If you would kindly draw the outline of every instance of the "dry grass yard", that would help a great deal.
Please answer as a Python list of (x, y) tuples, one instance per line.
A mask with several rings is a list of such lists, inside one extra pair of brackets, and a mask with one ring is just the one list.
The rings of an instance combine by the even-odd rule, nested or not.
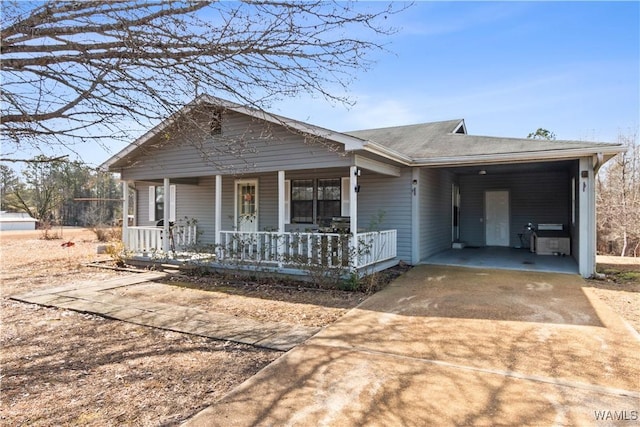
[[(95, 235), (91, 231), (65, 229), (59, 239), (43, 240), (40, 232), (0, 232), (1, 326), (0, 334), (1, 356), (0, 424), (13, 426), (88, 425), (102, 426), (107, 425), (176, 425), (212, 403), (279, 356), (280, 352), (144, 327), (82, 313), (21, 303), (9, 299), (10, 295), (36, 289), (92, 280), (103, 280), (130, 273), (87, 267), (86, 263), (97, 260)], [(162, 302), (173, 302), (250, 318), (312, 326), (324, 326), (334, 321), (364, 298), (365, 294), (293, 288), (281, 283), (263, 284), (207, 277), (198, 279), (174, 277), (164, 283), (151, 283), (110, 290), (127, 296)], [(640, 264), (611, 258), (601, 266), (608, 279), (588, 281), (602, 299), (640, 331)], [(61, 244), (70, 240), (75, 245), (64, 248)]]
[[(0, 303), (2, 326), (0, 333), (1, 362), (0, 425), (14, 426), (87, 425), (139, 426), (176, 425), (212, 403), (283, 353), (280, 352), (144, 327), (71, 311), (21, 303), (9, 299), (10, 295), (46, 287), (65, 285), (72, 281), (105, 280), (125, 273), (83, 266), (89, 262), (97, 260), (95, 235), (89, 230), (65, 230), (61, 239), (42, 240), (40, 232), (2, 232), (0, 245), (2, 296)], [(153, 300), (195, 305), (257, 318), (278, 317), (283, 321), (321, 326), (336, 319), (363, 298), (362, 294), (343, 292), (317, 292), (215, 283), (200, 278), (198, 288), (206, 287), (209, 291), (153, 283), (123, 288), (121, 292)], [(61, 244), (69, 240), (75, 244), (64, 249)]]

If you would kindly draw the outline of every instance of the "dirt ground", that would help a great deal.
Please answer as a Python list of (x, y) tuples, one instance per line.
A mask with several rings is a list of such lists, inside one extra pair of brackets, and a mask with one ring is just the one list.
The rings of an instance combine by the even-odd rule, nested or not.
[(596, 280), (592, 279), (586, 280), (587, 284), (593, 288), (598, 297), (604, 301), (627, 321), (636, 331), (640, 333), (640, 258), (605, 256), (597, 256), (597, 271), (604, 276)]
[[(41, 233), (5, 232), (0, 233), (1, 286), (2, 298), (0, 302), (2, 327), (0, 333), (1, 355), (0, 425), (48, 426), (53, 425), (176, 425), (208, 406), (283, 353), (275, 351), (154, 329), (75, 312), (21, 303), (7, 299), (10, 295), (40, 288), (64, 285), (71, 281), (104, 280), (126, 273), (88, 267), (83, 264), (110, 257), (96, 254), (95, 234), (86, 230), (65, 230), (61, 239), (41, 240)], [(151, 284), (111, 290), (157, 301), (177, 302), (238, 315), (305, 325), (323, 326), (333, 321), (364, 298), (364, 294), (338, 291), (325, 291), (253, 284), (223, 282), (202, 278), (186, 283), (190, 278), (177, 277), (178, 286)], [(69, 241), (75, 243), (69, 247), (60, 246)], [(186, 285), (210, 290), (189, 289)]]
[[(212, 403), (283, 353), (160, 330), (106, 319), (97, 316), (15, 302), (7, 298), (12, 294), (48, 287), (63, 285), (71, 281), (104, 280), (129, 273), (86, 267), (85, 263), (109, 257), (96, 255), (95, 235), (90, 230), (64, 230), (57, 240), (41, 240), (41, 233), (0, 232), (1, 328), (0, 425), (176, 425)], [(174, 276), (166, 284), (152, 283), (115, 289), (111, 291), (155, 301), (174, 302), (267, 321), (276, 321), (311, 326), (324, 326), (334, 321), (365, 298), (365, 294), (310, 289), (277, 282), (264, 284), (230, 278), (193, 278)], [(636, 330), (640, 330), (640, 264), (632, 260), (607, 259), (599, 268), (608, 272), (605, 279), (588, 281), (602, 299), (625, 318)], [(73, 246), (63, 247), (62, 243), (70, 241)]]

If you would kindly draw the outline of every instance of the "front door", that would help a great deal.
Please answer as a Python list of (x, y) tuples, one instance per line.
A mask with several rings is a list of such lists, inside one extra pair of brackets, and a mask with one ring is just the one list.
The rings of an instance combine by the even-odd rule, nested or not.
[(258, 184), (257, 180), (236, 180), (235, 195), (236, 204), (235, 211), (235, 221), (237, 230), (241, 232), (258, 232), (258, 220), (257, 216), (258, 212), (258, 195), (257, 188)]
[(486, 191), (485, 196), (485, 220), (486, 246), (509, 246), (509, 191)]

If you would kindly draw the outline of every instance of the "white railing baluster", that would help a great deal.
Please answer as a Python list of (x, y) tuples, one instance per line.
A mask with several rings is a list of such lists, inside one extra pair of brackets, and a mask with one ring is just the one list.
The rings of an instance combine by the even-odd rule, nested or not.
[[(162, 242), (165, 237), (163, 234), (163, 228), (152, 226), (145, 227), (141, 226), (132, 226), (128, 228), (128, 244), (126, 248), (129, 251), (137, 254), (147, 252), (157, 252), (162, 250)], [(197, 230), (196, 226), (175, 226), (172, 230), (174, 245), (177, 250), (182, 250), (185, 246), (192, 245), (196, 243)]]
[[(232, 259), (250, 262), (257, 262), (303, 264), (321, 264), (331, 268), (344, 266), (350, 255), (346, 248), (350, 247), (349, 240), (355, 238), (359, 248), (357, 255), (358, 268), (395, 258), (397, 251), (397, 230), (386, 230), (385, 231), (360, 233), (355, 236), (347, 236), (336, 233), (249, 232), (221, 231), (220, 236), (219, 260)], [(161, 249), (162, 239), (162, 229), (157, 227), (129, 227), (129, 250), (135, 253), (141, 253), (143, 249), (149, 251)], [(184, 226), (173, 229), (176, 247), (182, 247), (196, 243), (196, 226)]]

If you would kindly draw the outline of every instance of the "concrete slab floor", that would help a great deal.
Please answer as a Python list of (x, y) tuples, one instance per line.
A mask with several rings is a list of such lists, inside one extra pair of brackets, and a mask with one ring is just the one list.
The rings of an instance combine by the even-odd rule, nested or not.
[(532, 253), (527, 249), (522, 249), (495, 247), (489, 247), (473, 248), (468, 247), (461, 249), (450, 249), (436, 254), (424, 260), (423, 264), (471, 267), (506, 269), (512, 270), (554, 272), (574, 274), (578, 274), (578, 266), (575, 260), (570, 256), (539, 255)]

